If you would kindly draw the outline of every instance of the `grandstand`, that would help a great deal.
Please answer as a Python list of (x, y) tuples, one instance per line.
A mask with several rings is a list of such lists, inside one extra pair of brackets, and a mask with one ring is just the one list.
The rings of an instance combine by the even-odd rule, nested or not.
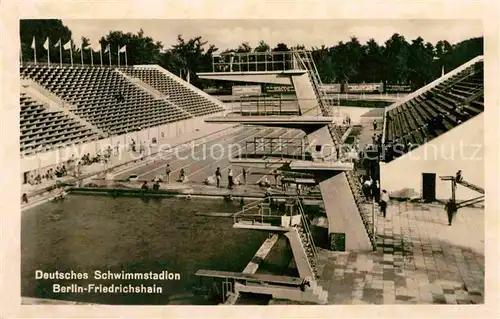
[[(166, 131), (169, 138), (170, 127), (165, 130), (166, 125), (182, 123), (197, 118), (202, 119), (191, 127), (203, 130), (205, 123), (240, 123), (242, 140), (231, 137), (240, 144), (251, 138), (264, 141), (261, 151), (255, 144), (252, 150), (257, 158), (250, 158), (247, 164), (264, 163), (263, 175), (269, 175), (269, 168), (276, 168), (302, 175), (304, 182), (318, 186), (321, 192), (325, 214), (328, 220), (326, 245), (329, 250), (353, 252), (360, 255), (376, 249), (381, 239), (376, 229), (375, 204), (367, 199), (362, 190), (360, 175), (369, 173), (359, 171), (342, 150), (335, 152), (344, 142), (352, 127), (341, 124), (337, 104), (321, 89), (322, 84), (310, 52), (293, 51), (286, 55), (275, 51), (284, 58), (270, 63), (265, 61), (255, 70), (233, 72), (226, 62), (214, 62), (214, 73), (199, 74), (200, 78), (277, 83), (286, 82), (296, 88), (297, 100), (284, 111), (281, 101), (266, 101), (272, 106), (261, 111), (259, 102), (249, 101), (230, 116), (212, 117), (226, 111), (222, 103), (157, 65), (140, 65), (122, 68), (34, 64), (21, 65), (21, 77), (25, 79), (20, 97), (21, 111), (21, 151), (26, 155), (38, 153), (43, 145), (44, 151), (78, 145), (95, 154), (121, 139), (127, 145), (130, 133), (141, 132), (141, 136), (131, 135), (134, 139), (150, 141), (161, 136)], [(414, 146), (405, 153), (385, 158), (385, 163), (380, 163), (380, 184), (393, 195), (403, 188), (422, 189), (422, 174), (449, 175), (460, 168), (474, 184), (484, 185), (472, 176), (481, 175), (482, 164), (468, 171), (471, 162), (449, 161), (439, 158), (433, 161), (409, 159), (409, 153), (421, 152), (428, 145), (446, 145), (463, 139), (468, 143), (482, 143), (483, 132), (481, 124), (484, 105), (483, 60), (480, 56), (385, 109), (383, 144), (411, 142)], [(272, 211), (270, 205), (250, 203), (259, 213), (236, 214), (233, 227), (285, 234), (291, 246), (300, 278), (285, 278), (297, 288), (307, 279), (312, 285), (311, 289), (325, 303), (333, 298), (322, 288), (337, 288), (329, 282), (330, 278), (322, 279), (319, 254), (310, 229), (310, 221), (297, 197), (283, 200), (286, 210), (291, 216), (278, 215), (282, 211)], [(286, 133), (298, 128), (304, 131), (290, 139), (309, 139), (307, 160), (287, 159), (281, 147), (272, 145), (277, 140), (282, 141), (283, 132), (275, 127), (281, 127)], [(283, 287), (271, 287), (285, 280), (257, 275), (217, 272), (219, 276), (252, 282), (241, 291), (261, 292), (265, 289), (276, 289), (281, 295)], [(119, 172), (116, 182), (121, 182), (133, 172), (149, 181), (163, 171), (168, 160), (154, 158), (145, 165), (137, 165)], [(191, 167), (194, 176), (200, 171), (208, 177), (212, 176), (212, 167), (216, 163), (205, 159), (193, 161), (187, 157), (184, 161), (175, 164), (176, 169)], [(22, 170), (37, 170), (55, 163), (58, 156), (35, 164), (24, 165)], [(287, 217), (292, 220), (294, 214), (300, 217), (300, 227), (295, 228), (284, 225)], [(447, 184), (442, 187), (438, 185), (435, 197), (444, 197), (449, 192)], [(230, 162), (228, 156), (226, 168), (246, 163), (240, 159)], [(264, 218), (275, 217), (272, 223), (264, 223)], [(314, 151), (325, 153), (320, 159)], [(266, 148), (266, 139), (272, 143), (270, 148)], [(177, 125), (175, 135), (182, 135), (187, 129), (179, 134)], [(218, 138), (225, 144), (230, 143), (224, 138)], [(267, 126), (273, 129), (260, 129), (259, 126)], [(458, 198), (466, 194), (458, 192)], [(215, 66), (222, 67), (217, 72)]]
[(21, 109), (20, 118), (20, 124), (21, 138), (20, 143), (21, 151), (25, 154), (30, 154), (38, 150), (43, 146), (50, 148), (55, 147), (64, 147), (74, 144), (85, 143), (99, 138), (100, 137), (91, 127), (87, 127), (63, 112), (64, 111), (51, 110), (50, 106), (21, 91), (20, 102)]
[[(157, 140), (164, 136), (178, 135), (187, 131), (187, 124), (191, 130), (203, 128), (202, 117), (225, 110), (222, 103), (186, 82), (158, 66), (130, 67), (117, 68), (113, 67), (56, 65), (25, 63), (20, 68), (23, 95), (21, 97), (21, 152), (25, 155), (33, 155), (37, 152), (48, 152), (60, 149), (59, 153), (69, 146), (77, 145), (93, 154), (106, 143), (111, 144), (109, 138), (126, 141), (126, 135), (137, 131), (136, 140)], [(36, 165), (32, 161), (23, 165), (24, 172), (56, 164), (58, 155), (45, 157), (43, 162)], [(173, 134), (171, 124), (176, 124)]]
[(386, 141), (395, 141), (400, 139), (417, 145), (421, 145), (446, 132), (484, 111), (484, 100), (483, 61), (479, 61), (470, 66), (432, 88), (418, 95), (397, 107), (389, 107), (386, 116)]
[[(380, 164), (381, 185), (396, 197), (406, 195), (398, 195), (406, 189), (411, 191), (416, 197), (423, 197), (427, 200), (446, 200), (450, 195), (448, 184), (437, 182), (437, 176), (454, 174), (457, 170), (462, 170), (473, 184), (484, 185), (484, 153), (483, 149), (484, 139), (484, 66), (483, 57), (479, 56), (420, 89), (401, 101), (395, 103), (386, 109), (384, 129), (384, 147), (383, 160)], [(472, 190), (465, 188), (458, 190), (457, 197), (463, 199), (475, 195)], [(409, 171), (406, 167), (413, 167)], [(399, 177), (405, 176), (404, 180)]]
[(186, 83), (164, 69), (154, 66), (133, 66), (135, 67), (125, 68), (122, 70), (129, 75), (138, 79), (150, 85), (169, 98), (174, 103), (182, 108), (194, 116), (202, 116), (208, 114), (216, 113), (222, 111), (221, 106), (206, 96), (203, 96), (203, 92), (192, 86), (186, 85)]

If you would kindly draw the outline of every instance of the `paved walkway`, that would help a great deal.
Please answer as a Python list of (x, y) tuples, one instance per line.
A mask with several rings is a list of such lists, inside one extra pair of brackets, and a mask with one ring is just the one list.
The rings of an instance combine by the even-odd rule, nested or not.
[[(227, 128), (234, 127), (231, 125), (213, 125), (209, 131), (197, 131), (186, 133), (180, 136), (169, 138), (160, 139), (157, 144), (152, 146), (148, 153), (151, 155), (157, 153), (159, 148), (163, 145), (162, 149), (166, 149), (166, 145), (174, 146), (183, 144), (184, 143), (189, 143), (194, 140), (206, 138), (208, 140), (226, 134), (234, 134), (234, 130)], [(122, 149), (118, 155), (112, 155), (110, 163), (105, 166), (101, 163), (95, 163), (91, 165), (81, 167), (81, 175), (93, 174), (97, 174), (106, 169), (125, 164), (140, 159), (141, 155), (137, 152), (130, 152)], [(75, 176), (65, 176), (61, 178), (56, 178), (53, 180), (43, 180), (41, 184), (33, 185), (27, 184), (23, 184), (21, 190), (29, 196), (38, 192), (50, 186), (55, 184), (57, 180), (61, 182), (69, 182), (75, 180)], [(122, 148), (128, 147), (128, 145), (121, 145)]]
[(378, 249), (372, 253), (338, 252), (320, 250), (320, 263), (322, 270), (320, 282), (329, 293), (329, 304), (475, 304), (484, 303), (484, 210), (476, 208), (466, 208), (460, 209), (452, 226), (448, 226), (447, 218), (442, 206), (431, 204), (417, 204), (393, 203), (388, 208), (388, 214), (386, 220), (380, 216), (376, 220)]

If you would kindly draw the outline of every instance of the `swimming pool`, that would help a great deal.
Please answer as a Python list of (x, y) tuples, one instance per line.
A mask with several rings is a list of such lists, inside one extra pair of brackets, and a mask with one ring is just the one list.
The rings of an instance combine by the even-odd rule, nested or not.
[[(69, 195), (65, 200), (57, 203), (47, 203), (23, 212), (21, 232), (21, 296), (109, 304), (209, 304), (213, 302), (193, 292), (193, 288), (199, 285), (200, 281), (194, 274), (199, 269), (242, 271), (266, 238), (268, 234), (250, 230), (232, 229), (232, 218), (221, 218), (197, 216), (196, 212), (235, 212), (239, 210), (238, 203), (227, 203), (221, 200), (200, 199), (158, 198), (153, 199), (100, 197), (80, 195)], [(53, 284), (85, 286), (89, 284), (102, 285), (160, 285), (163, 293), (108, 293), (82, 292), (58, 293), (53, 290)], [(93, 278), (94, 271), (108, 272), (116, 273), (158, 273), (164, 270), (181, 275), (179, 280), (117, 280)], [(35, 279), (36, 270), (47, 272), (79, 272), (88, 274), (88, 279)]]

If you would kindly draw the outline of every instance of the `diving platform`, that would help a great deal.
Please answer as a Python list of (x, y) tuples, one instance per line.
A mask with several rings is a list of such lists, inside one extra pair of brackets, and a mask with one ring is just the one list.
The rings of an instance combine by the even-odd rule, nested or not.
[(311, 302), (324, 305), (327, 301), (328, 293), (315, 283), (316, 282), (306, 278), (301, 278), (263, 274), (252, 274), (223, 271), (217, 271), (201, 269), (197, 271), (195, 275), (201, 277), (207, 277), (222, 280), (226, 287), (229, 287), (227, 293), (249, 293), (270, 295), (274, 298)]
[(213, 117), (205, 119), (205, 123), (234, 123), (250, 125), (255, 125), (271, 127), (282, 127), (302, 130), (307, 134), (312, 133), (334, 122), (335, 118), (334, 117), (312, 116), (244, 116), (234, 115), (236, 116)]
[(294, 160), (290, 162), (289, 167), (290, 165), (290, 170), (295, 171), (309, 171), (313, 172), (322, 171), (346, 171), (353, 170), (354, 164), (349, 162), (331, 161), (333, 160), (317, 161)]
[(237, 82), (264, 83), (279, 85), (291, 85), (291, 81), (290, 76), (294, 75), (303, 74), (306, 72), (303, 70), (288, 70), (284, 71), (259, 71), (237, 72), (207, 72), (197, 73), (198, 77), (202, 79), (219, 80)]
[[(248, 82), (286, 84), (291, 85), (295, 88), (298, 113), (302, 116), (284, 116), (268, 115), (266, 102), (263, 113), (268, 116), (243, 116), (235, 112), (229, 116), (204, 119), (208, 123), (230, 123), (299, 129), (305, 132), (307, 141), (301, 148), (282, 143), (277, 145), (269, 143), (269, 148), (264, 145), (255, 148), (247, 154), (241, 154), (229, 160), (233, 164), (244, 166), (282, 169), (311, 175), (319, 186), (329, 224), (329, 245), (332, 251), (372, 251), (374, 247), (370, 233), (369, 226), (365, 225), (361, 215), (360, 207), (351, 188), (349, 175), (355, 166), (346, 158), (341, 139), (335, 131), (335, 122), (340, 118), (333, 116), (336, 105), (333, 97), (328, 95), (322, 88), (322, 83), (311, 52), (302, 50), (292, 50), (284, 52), (266, 52), (226, 53), (213, 57), (213, 72), (199, 74), (201, 78)], [(290, 240), (296, 261), (302, 259), (301, 238), (296, 239), (294, 223), (287, 225), (287, 219), (281, 219), (270, 216), (254, 221), (251, 215), (248, 220), (235, 222), (235, 227), (242, 227), (273, 232), (285, 232), (285, 236)], [(240, 103), (239, 113), (263, 112), (260, 107), (250, 111)], [(303, 275), (309, 272), (306, 266), (299, 266)], [(241, 218), (242, 214), (236, 213), (235, 218)], [(276, 107), (272, 106), (272, 112), (276, 112)], [(282, 111), (278, 102), (278, 112)], [(259, 99), (256, 104), (260, 106)]]

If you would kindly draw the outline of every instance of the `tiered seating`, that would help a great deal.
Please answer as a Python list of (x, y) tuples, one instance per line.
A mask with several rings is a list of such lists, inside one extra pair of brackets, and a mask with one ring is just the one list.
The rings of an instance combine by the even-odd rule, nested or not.
[(104, 131), (113, 134), (118, 134), (186, 119), (192, 116), (177, 108), (168, 101), (163, 99), (156, 99), (147, 92), (137, 87), (118, 72), (108, 67), (71, 67), (67, 66), (63, 67), (42, 65), (21, 66), (21, 76), (31, 78), (62, 99), (76, 106), (72, 111), (77, 115)]
[(421, 145), (479, 114), (484, 111), (484, 93), (483, 62), (479, 62), (433, 88), (421, 94), (401, 105), (387, 112), (386, 121), (386, 143), (401, 143), (405, 145), (409, 142), (415, 145)]
[(170, 100), (178, 106), (187, 111), (195, 116), (200, 116), (223, 111), (223, 108), (200, 94), (200, 90), (191, 88), (178, 82), (167, 74), (152, 68), (135, 68), (124, 68), (122, 71), (133, 77), (139, 78), (142, 81), (153, 87), (160, 92), (168, 96)]
[(99, 138), (99, 136), (87, 127), (60, 111), (51, 111), (47, 106), (24, 93), (21, 93), (20, 100), (20, 127), (21, 135), (20, 140), (21, 152), (27, 155), (35, 152), (41, 149), (46, 150), (58, 147), (63, 147), (74, 144), (83, 143)]

